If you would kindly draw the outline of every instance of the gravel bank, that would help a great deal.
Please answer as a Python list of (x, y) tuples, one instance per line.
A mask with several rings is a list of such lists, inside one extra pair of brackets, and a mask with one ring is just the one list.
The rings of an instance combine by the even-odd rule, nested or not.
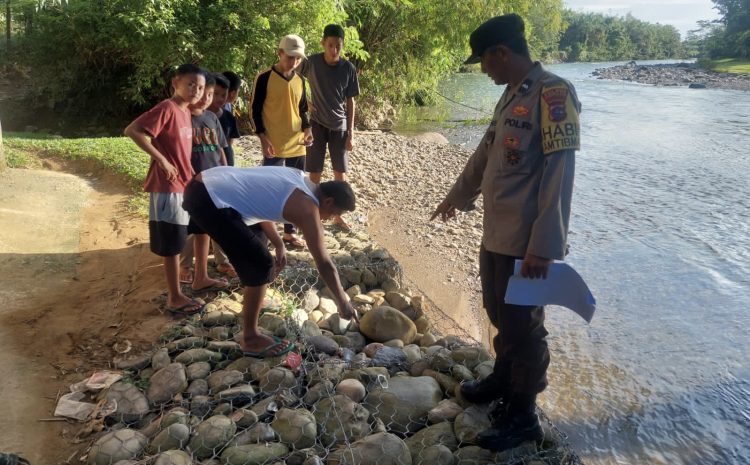
[(750, 76), (715, 72), (701, 68), (693, 63), (662, 64), (652, 65), (639, 65), (634, 60), (626, 64), (607, 68), (601, 68), (594, 71), (593, 75), (601, 79), (605, 79), (629, 81), (660, 86), (681, 86), (697, 88), (728, 89), (750, 91)]

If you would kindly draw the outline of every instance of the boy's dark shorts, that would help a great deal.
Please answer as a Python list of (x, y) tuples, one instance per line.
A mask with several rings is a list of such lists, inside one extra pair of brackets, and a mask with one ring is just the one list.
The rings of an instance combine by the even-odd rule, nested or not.
[(172, 257), (180, 254), (184, 247), (187, 235), (188, 216), (181, 206), (183, 198), (182, 193), (150, 193), (149, 212), (149, 225), (150, 249), (154, 254), (164, 257)]
[(326, 147), (327, 145), (331, 155), (331, 162), (333, 170), (344, 174), (347, 170), (348, 164), (348, 154), (346, 149), (347, 131), (332, 130), (314, 121), (311, 121), (312, 132), (314, 140), (313, 145), (307, 148), (306, 163), (306, 172), (320, 173), (323, 171), (325, 163)]
[(190, 215), (190, 223), (187, 231), (192, 234), (207, 234), (221, 246), (235, 269), (243, 286), (256, 287), (273, 282), (273, 258), (268, 250), (266, 238), (259, 225), (247, 226), (238, 212), (231, 208), (218, 209), (211, 199), (203, 183), (193, 180), (186, 187), (183, 205)]

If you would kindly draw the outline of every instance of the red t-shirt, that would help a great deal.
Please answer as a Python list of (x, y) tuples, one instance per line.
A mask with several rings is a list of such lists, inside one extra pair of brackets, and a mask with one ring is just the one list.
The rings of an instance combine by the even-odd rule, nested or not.
[(152, 160), (144, 184), (144, 190), (148, 192), (169, 193), (182, 193), (187, 183), (191, 180), (194, 173), (191, 164), (192, 142), (192, 128), (191, 115), (188, 109), (181, 109), (171, 98), (161, 102), (137, 118), (134, 122), (140, 126), (151, 136), (153, 145), (178, 171), (177, 177), (171, 181), (167, 179), (166, 173)]

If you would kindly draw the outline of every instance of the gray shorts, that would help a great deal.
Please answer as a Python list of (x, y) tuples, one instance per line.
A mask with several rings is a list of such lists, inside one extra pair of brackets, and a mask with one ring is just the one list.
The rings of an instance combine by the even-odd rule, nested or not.
[(348, 156), (346, 148), (347, 131), (332, 130), (312, 120), (311, 124), (314, 141), (312, 146), (307, 148), (306, 156), (305, 169), (307, 172), (320, 173), (323, 171), (325, 162), (326, 146), (331, 154), (331, 162), (333, 170), (344, 174), (347, 170), (348, 162)]
[(150, 250), (160, 256), (167, 257), (179, 255), (184, 246), (187, 234), (187, 226), (189, 219), (188, 213), (182, 207), (183, 193), (150, 193), (149, 216)]

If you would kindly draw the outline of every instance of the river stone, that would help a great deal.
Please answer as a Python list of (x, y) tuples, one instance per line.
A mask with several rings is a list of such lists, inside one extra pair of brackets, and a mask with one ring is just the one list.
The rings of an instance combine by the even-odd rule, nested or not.
[(453, 378), (460, 382), (468, 381), (472, 381), (475, 379), (473, 374), (465, 365), (457, 364), (452, 367), (451, 372)]
[(88, 463), (91, 465), (109, 465), (122, 460), (129, 460), (137, 458), (142, 452), (148, 443), (148, 438), (140, 432), (131, 429), (125, 428), (119, 430), (110, 432), (105, 434), (96, 441), (91, 448), (88, 455)]
[(455, 348), (451, 353), (451, 355), (454, 361), (465, 366), (470, 370), (474, 370), (480, 363), (490, 361), (492, 358), (488, 351), (482, 347), (472, 346)]
[(460, 383), (455, 379), (452, 376), (429, 369), (426, 369), (422, 374), (422, 376), (429, 376), (435, 379), (439, 384), (441, 388), (445, 393), (449, 395), (455, 392)]
[(454, 335), (448, 335), (443, 338), (439, 339), (435, 344), (451, 350), (455, 350), (460, 347), (464, 347), (469, 345), (459, 337)]
[(228, 389), (240, 382), (243, 381), (243, 374), (236, 370), (217, 370), (208, 376), (207, 380), (211, 393), (217, 393)]
[(283, 318), (277, 315), (269, 313), (264, 313), (259, 317), (258, 324), (261, 327), (266, 329), (272, 333), (275, 333), (278, 329), (286, 324)]
[(423, 334), (427, 332), (431, 329), (431, 323), (428, 318), (424, 316), (421, 316), (415, 320), (414, 321), (418, 333), (419, 333)]
[(378, 284), (377, 276), (369, 269), (362, 270), (362, 282), (365, 286), (370, 287), (377, 286)]
[(315, 322), (311, 320), (308, 320), (301, 324), (301, 332), (303, 338), (308, 338), (316, 336), (322, 336), (322, 331)]
[(195, 336), (191, 336), (173, 341), (167, 344), (165, 347), (170, 353), (172, 352), (185, 350), (193, 348), (201, 348), (205, 346), (205, 342), (204, 338)]
[(216, 406), (211, 413), (211, 417), (215, 416), (222, 415), (229, 417), (232, 413), (233, 409), (230, 403), (223, 402)]
[(316, 324), (320, 322), (324, 319), (326, 315), (325, 315), (319, 310), (315, 310), (312, 312), (310, 312), (309, 316), (309, 320), (315, 322)]
[(392, 431), (405, 434), (415, 432), (422, 428), (426, 423), (428, 412), (437, 405), (443, 396), (439, 384), (432, 378), (424, 376), (414, 378), (405, 376), (391, 378), (386, 389), (380, 386), (369, 389), (369, 393), (364, 402), (365, 407), (372, 411), (374, 416), (382, 420)]
[(229, 447), (253, 444), (260, 444), (270, 442), (277, 440), (277, 434), (270, 424), (260, 422), (236, 435), (227, 445)]
[(465, 443), (476, 444), (478, 434), (482, 431), (490, 428), (491, 424), (487, 414), (487, 406), (480, 407), (472, 404), (456, 417), (454, 427), (456, 436), (460, 442)]
[(409, 450), (403, 440), (393, 434), (385, 433), (375, 433), (352, 443), (349, 449), (344, 448), (336, 450), (331, 453), (327, 462), (328, 465), (412, 465), (412, 457)]
[(320, 303), (320, 298), (318, 295), (317, 290), (313, 289), (308, 289), (310, 290), (306, 291), (302, 300), (302, 305), (304, 309), (309, 313), (317, 309)]
[(449, 422), (443, 422), (435, 425), (424, 428), (405, 440), (405, 442), (413, 457), (417, 457), (425, 448), (435, 445), (441, 444), (453, 451), (457, 449), (459, 444), (455, 435), (453, 425)]
[(346, 379), (358, 379), (368, 390), (375, 386), (382, 386), (386, 385), (390, 377), (389, 373), (385, 367), (364, 367), (354, 370), (350, 370), (344, 373), (343, 378)]
[(394, 308), (400, 311), (403, 311), (411, 307), (410, 298), (402, 293), (396, 292), (386, 292), (385, 298), (389, 305)]
[(366, 344), (366, 340), (364, 336), (358, 331), (348, 331), (345, 335), (350, 342), (351, 342), (351, 346), (349, 348), (355, 352), (361, 352)]
[(175, 357), (175, 362), (186, 364), (190, 364), (198, 362), (218, 363), (222, 358), (222, 354), (202, 348), (197, 348), (195, 349), (189, 349)]
[(407, 366), (407, 356), (402, 349), (393, 347), (385, 346), (378, 350), (372, 358), (372, 365), (384, 367), (388, 369), (392, 373), (405, 370)]
[(326, 379), (331, 381), (334, 385), (338, 383), (342, 377), (345, 368), (344, 364), (337, 360), (335, 360), (330, 363), (324, 363), (321, 365), (308, 365), (308, 371), (309, 383), (314, 385), (321, 381)]
[(368, 420), (370, 413), (366, 408), (343, 395), (336, 395), (329, 398), (324, 398), (314, 405), (313, 411), (321, 441), (324, 447), (328, 447), (348, 441), (355, 441), (364, 437), (370, 433), (370, 426)]
[(251, 402), (256, 394), (255, 390), (250, 384), (245, 384), (243, 385), (239, 385), (219, 392), (215, 397), (218, 400), (228, 401), (230, 404), (241, 405)]
[(279, 457), (283, 457), (289, 453), (288, 447), (281, 443), (268, 443), (270, 444), (243, 445), (226, 448), (221, 455), (223, 465), (263, 465)]
[(364, 385), (359, 381), (355, 379), (345, 379), (339, 383), (336, 387), (336, 394), (344, 395), (349, 398), (353, 401), (358, 403), (362, 401), (366, 394), (366, 390)]
[(336, 335), (344, 335), (352, 324), (352, 320), (346, 320), (342, 318), (337, 313), (328, 317), (328, 325), (333, 333)]
[(139, 421), (150, 412), (149, 401), (135, 385), (119, 381), (111, 385), (104, 396), (107, 402), (116, 401), (117, 410), (110, 416), (117, 421), (125, 423), (133, 423)]
[(311, 447), (315, 445), (317, 430), (316, 421), (312, 413), (305, 409), (298, 409), (294, 410), (286, 408), (282, 408), (277, 412), (275, 417), (271, 424), (272, 428), (278, 433), (281, 442), (288, 445), (293, 449), (302, 449)]
[(162, 430), (152, 441), (147, 450), (149, 454), (157, 454), (164, 451), (183, 448), (183, 446), (187, 445), (190, 437), (190, 430), (188, 426), (179, 423), (175, 423)]
[(212, 401), (210, 397), (206, 396), (195, 396), (191, 398), (190, 405), (190, 411), (192, 415), (198, 418), (202, 418), (206, 417), (212, 408)]
[(468, 447), (463, 447), (454, 452), (455, 460), (454, 465), (485, 465), (489, 463), (494, 463), (494, 453), (478, 446), (466, 446)]
[(147, 367), (151, 362), (151, 355), (147, 353), (146, 354), (118, 357), (113, 360), (114, 365), (116, 369), (123, 370), (138, 371), (143, 369)]
[(352, 297), (354, 303), (366, 304), (371, 305), (375, 303), (375, 298), (365, 294), (359, 294)]
[[(362, 294), (362, 288), (358, 284), (354, 284), (345, 291), (348, 296), (352, 299), (356, 296)], [(358, 271), (360, 278), (361, 280), (361, 272)]]
[(161, 427), (165, 428), (174, 424), (181, 424), (188, 425), (190, 419), (188, 410), (181, 407), (176, 407), (165, 414), (161, 422)]
[(205, 396), (209, 394), (209, 389), (208, 382), (204, 379), (197, 379), (192, 381), (188, 387), (185, 392), (189, 397), (201, 396)]
[(193, 437), (188, 446), (189, 450), (193, 453), (195, 457), (202, 459), (210, 457), (218, 452), (232, 437), (236, 431), (236, 424), (228, 417), (219, 415), (211, 417), (201, 423), (197, 426)]
[(191, 456), (185, 452), (180, 450), (169, 450), (162, 453), (156, 458), (154, 465), (191, 465), (194, 463)]
[(418, 456), (413, 456), (413, 465), (454, 465), (456, 458), (450, 449), (444, 445), (438, 444), (439, 445), (434, 445), (424, 448)]
[(428, 421), (430, 424), (434, 424), (447, 421), (450, 422), (454, 421), (457, 416), (464, 410), (462, 406), (450, 399), (444, 399), (436, 406), (428, 412)]
[(334, 386), (332, 382), (328, 379), (324, 379), (319, 382), (308, 389), (303, 398), (304, 405), (312, 406), (320, 400), (324, 398), (329, 397), (333, 394), (334, 390)]
[[(346, 267), (346, 268), (341, 269), (341, 273), (347, 281), (353, 284), (358, 284), (362, 282), (362, 271), (358, 269), (354, 268), (350, 268)], [(361, 292), (361, 288), (359, 291)]]
[(171, 363), (166, 367), (158, 371), (151, 377), (146, 396), (152, 405), (156, 405), (165, 403), (171, 400), (177, 394), (185, 390), (188, 386), (184, 365), (181, 363)]
[(230, 417), (235, 423), (238, 427), (242, 429), (251, 427), (258, 423), (258, 417), (256, 413), (250, 410), (240, 408), (235, 411)]
[(450, 373), (452, 368), (456, 363), (453, 359), (450, 350), (441, 348), (434, 353), (431, 357), (431, 367), (435, 370), (444, 373)]
[(151, 360), (151, 367), (156, 371), (164, 368), (171, 363), (171, 359), (167, 348), (161, 348), (154, 353)]
[(249, 357), (245, 357), (238, 359), (231, 363), (225, 368), (228, 370), (236, 370), (243, 374), (243, 378), (245, 382), (254, 381), (259, 381), (271, 367), (267, 361)]
[[(222, 341), (226, 340), (230, 338), (230, 329), (225, 326), (216, 326), (209, 329), (208, 334), (207, 333), (208, 338), (214, 341)], [(209, 350), (212, 350), (209, 346)]]
[(259, 381), (260, 390), (265, 393), (271, 393), (280, 389), (290, 389), (297, 386), (297, 381), (293, 372), (285, 368), (279, 367), (275, 367), (268, 371)]
[(419, 343), (420, 347), (429, 347), (435, 344), (438, 340), (436, 336), (428, 332), (428, 333), (423, 334), (421, 338), (419, 339)]
[(394, 278), (390, 277), (389, 277), (382, 281), (381, 289), (387, 293), (390, 292), (396, 292), (400, 289), (400, 285), (399, 284)]
[(411, 365), (410, 370), (410, 375), (414, 377), (421, 376), (423, 375), (425, 371), (429, 369), (430, 363), (427, 359), (422, 359), (415, 362)]
[(321, 335), (322, 336), (314, 336), (307, 338), (306, 342), (311, 345), (314, 351), (324, 353), (328, 355), (335, 355), (339, 349), (339, 344), (335, 341), (329, 337)]
[(403, 351), (406, 355), (407, 363), (410, 365), (422, 359), (423, 355), (418, 345), (414, 344), (411, 344), (404, 346)]
[(210, 373), (212, 368), (210, 363), (206, 362), (199, 362), (195, 363), (192, 363), (186, 367), (186, 376), (189, 381), (206, 378)]
[(376, 343), (371, 343), (366, 345), (363, 349), (364, 354), (371, 358), (377, 353), (377, 351), (384, 347), (384, 344), (383, 344), (379, 342), (374, 342)]
[(486, 378), (493, 373), (494, 369), (494, 360), (483, 362), (476, 366), (473, 370), (477, 380), (482, 380)]
[(337, 305), (336, 305), (335, 301), (327, 297), (321, 297), (318, 309), (322, 312), (325, 317), (337, 313), (338, 309)]
[(206, 313), (201, 319), (202, 325), (207, 327), (218, 326), (231, 326), (237, 323), (237, 316), (234, 312), (226, 310), (220, 310)]
[(389, 306), (380, 306), (366, 313), (360, 320), (360, 331), (367, 337), (376, 342), (383, 342), (395, 339), (401, 339), (405, 344), (409, 344), (414, 340), (416, 333), (416, 328), (413, 322), (401, 312)]
[(207, 348), (212, 351), (217, 352), (224, 354), (231, 354), (235, 353), (239, 354), (242, 350), (240, 344), (233, 341), (223, 340), (221, 341), (212, 341), (208, 343)]

